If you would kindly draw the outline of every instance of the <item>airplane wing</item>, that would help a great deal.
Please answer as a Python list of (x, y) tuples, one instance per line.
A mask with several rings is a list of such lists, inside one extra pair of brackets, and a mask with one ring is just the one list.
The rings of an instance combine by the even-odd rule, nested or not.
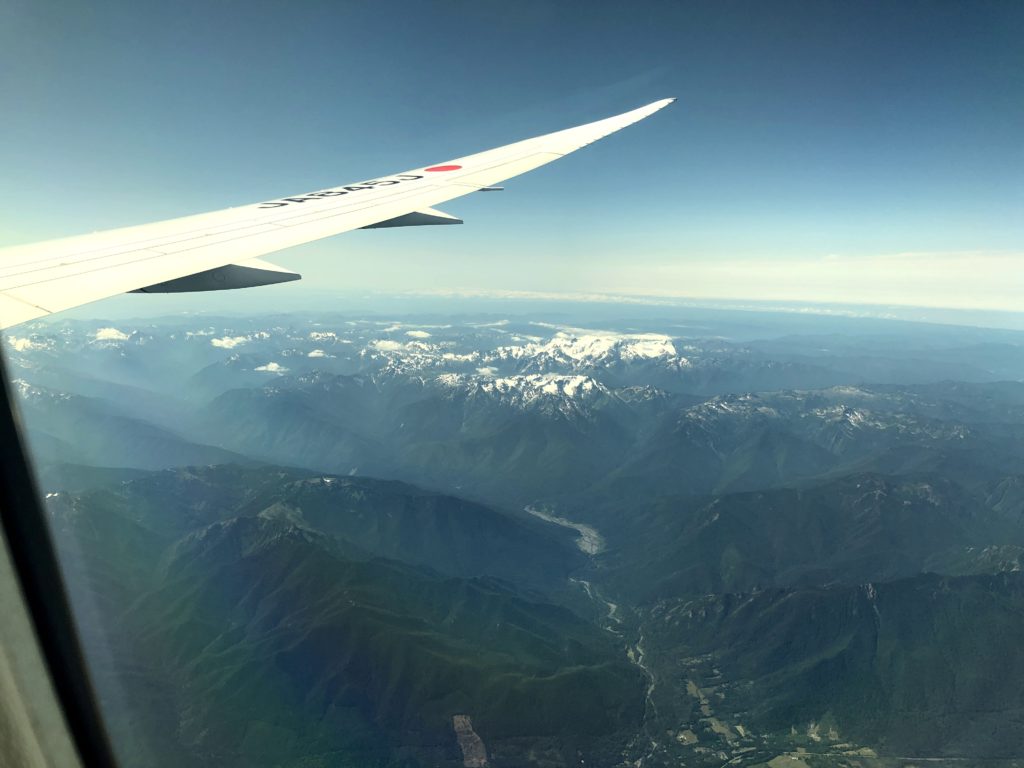
[(432, 207), (471, 192), (492, 188), (495, 184), (544, 165), (653, 114), (675, 100), (665, 99), (623, 114), (434, 165), (356, 183), (220, 211), (57, 240), (0, 249), (0, 329), (124, 292), (176, 292), (248, 287), (299, 279), (300, 275), (262, 261), (257, 257), (354, 229), (462, 222)]

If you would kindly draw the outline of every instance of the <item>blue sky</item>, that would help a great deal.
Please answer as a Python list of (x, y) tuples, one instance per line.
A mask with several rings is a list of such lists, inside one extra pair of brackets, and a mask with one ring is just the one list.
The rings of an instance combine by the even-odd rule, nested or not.
[[(398, 171), (602, 117), (668, 96), (680, 98), (675, 106), (582, 152), (509, 183), (502, 194), (469, 196), (446, 205), (466, 226), (354, 233), (276, 255), (273, 260), (304, 273), (304, 283), (249, 292), (256, 307), (264, 290), (296, 298), (313, 289), (605, 292), (756, 299), (885, 303), (1015, 309), (1024, 286), (1024, 5), (1007, 2), (794, 3), (566, 2), (82, 3), (9, 0), (0, 7), (0, 246), (222, 208)], [(205, 307), (210, 295), (172, 300)], [(171, 306), (157, 297), (154, 312)]]

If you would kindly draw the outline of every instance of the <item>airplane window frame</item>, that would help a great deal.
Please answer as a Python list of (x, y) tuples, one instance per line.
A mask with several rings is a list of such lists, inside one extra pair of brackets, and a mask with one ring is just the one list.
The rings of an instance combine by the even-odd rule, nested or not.
[(64, 723), (82, 765), (88, 768), (117, 768), (117, 764), (82, 648), (56, 551), (23, 437), (21, 423), (12, 394), (4, 352), (0, 349), (0, 521), (9, 557), (15, 570), (19, 588), (33, 627), (38, 649), (48, 672), (53, 692), (63, 713)]

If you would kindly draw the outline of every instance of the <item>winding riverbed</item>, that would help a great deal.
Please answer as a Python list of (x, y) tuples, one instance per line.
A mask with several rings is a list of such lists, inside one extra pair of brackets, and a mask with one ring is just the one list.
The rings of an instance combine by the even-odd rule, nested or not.
[[(597, 529), (589, 525), (572, 521), (531, 506), (525, 506), (524, 511), (543, 520), (577, 532), (576, 546), (583, 552), (591, 556), (598, 554), (605, 549), (605, 541)], [(643, 634), (641, 630), (635, 643), (626, 642), (625, 652), (630, 662), (643, 672), (648, 681), (646, 691), (644, 720), (658, 712), (652, 696), (656, 686), (656, 677), (646, 663)], [(623, 636), (623, 622), (618, 605), (604, 598), (598, 589), (588, 581), (580, 578), (570, 577), (570, 582), (580, 585), (592, 601), (604, 607), (605, 615), (604, 629), (619, 635)], [(654, 739), (648, 736), (650, 742), (648, 756), (653, 755), (659, 745)]]

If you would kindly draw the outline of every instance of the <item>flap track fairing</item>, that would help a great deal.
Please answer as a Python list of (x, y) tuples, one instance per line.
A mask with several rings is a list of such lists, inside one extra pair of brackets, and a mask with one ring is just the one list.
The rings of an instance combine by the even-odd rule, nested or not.
[(253, 287), (287, 282), (301, 279), (301, 275), (278, 266), (258, 259), (250, 259), (241, 264), (230, 264), (145, 287), (131, 292), (152, 293), (169, 293), (211, 291)]

